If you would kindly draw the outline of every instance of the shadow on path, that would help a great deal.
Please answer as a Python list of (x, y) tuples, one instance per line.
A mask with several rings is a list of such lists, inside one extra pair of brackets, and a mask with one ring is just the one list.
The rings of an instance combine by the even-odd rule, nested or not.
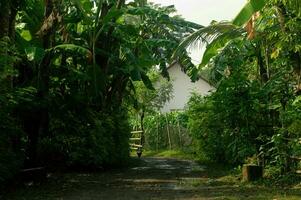
[(70, 173), (57, 176), (51, 175), (48, 182), (39, 186), (30, 186), (10, 192), (1, 198), (13, 200), (17, 199), (28, 200), (129, 200), (141, 200), (156, 199), (160, 200), (171, 199), (181, 199), (185, 200), (202, 199), (286, 199), (287, 196), (290, 199), (301, 199), (301, 191), (299, 190), (281, 191), (269, 188), (243, 186), (230, 181), (224, 181), (216, 177), (209, 176), (208, 172), (216, 169), (209, 169), (205, 166), (200, 165), (193, 161), (186, 160), (159, 158), (142, 158), (140, 164), (129, 169), (123, 170), (115, 170), (107, 172), (97, 173)]

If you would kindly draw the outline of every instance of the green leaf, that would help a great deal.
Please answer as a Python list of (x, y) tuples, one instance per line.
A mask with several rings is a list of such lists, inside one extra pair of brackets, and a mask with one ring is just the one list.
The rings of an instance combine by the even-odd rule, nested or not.
[(45, 53), (44, 49), (36, 47), (26, 47), (25, 50), (26, 55), (28, 60), (30, 61), (34, 61), (38, 63), (42, 60), (45, 54)]
[(222, 40), (216, 39), (207, 46), (205, 51), (203, 55), (202, 61), (200, 65), (200, 69), (201, 68), (207, 65), (211, 59), (212, 58), (217, 55), (219, 49), (223, 47), (224, 47), (224, 46), (228, 40)]
[(140, 75), (141, 73), (141, 78), (144, 84), (147, 88), (151, 90), (155, 90), (151, 81), (147, 75), (146, 76), (145, 72), (141, 72)]
[(181, 51), (182, 53), (184, 48), (185, 49), (190, 46), (192, 47), (194, 46), (196, 47), (208, 45), (208, 43), (212, 43), (215, 40), (222, 37), (234, 35), (239, 36), (242, 32), (241, 28), (238, 27), (228, 22), (221, 22), (219, 23), (214, 23), (209, 26), (200, 29), (189, 36), (183, 41), (181, 43), (176, 50), (173, 55), (174, 59), (177, 56), (181, 55)]
[(107, 24), (109, 22), (113, 19), (118, 19), (124, 12), (124, 10), (122, 9), (118, 9), (114, 7), (111, 9), (110, 9), (106, 16), (105, 16), (103, 20), (103, 24)]
[(271, 58), (274, 59), (278, 58), (279, 54), (281, 50), (282, 49), (278, 48), (274, 50), (271, 54)]
[(280, 108), (281, 108), (281, 104), (272, 104), (274, 105), (269, 105), (269, 109), (272, 110), (276, 110)]
[(232, 29), (234, 30), (229, 30), (229, 31), (222, 34), (213, 40), (210, 44), (206, 46), (206, 49), (203, 55), (202, 61), (199, 67), (201, 68), (206, 66), (214, 56), (216, 56), (221, 48), (225, 47), (227, 43), (231, 40), (238, 38), (241, 36), (242, 36), (242, 32), (238, 29)]
[(284, 4), (289, 8), (291, 12), (293, 12), (299, 17), (301, 17), (301, 4), (300, 0), (286, 0), (288, 1), (284, 1)]
[(93, 8), (93, 3), (90, 1), (84, 1), (82, 0), (82, 5), (83, 9), (87, 12), (91, 12), (91, 11)]
[(295, 97), (297, 98), (293, 101), (292, 105), (295, 106), (299, 103), (301, 102), (301, 96), (297, 96), (299, 97)]
[(254, 14), (259, 11), (267, 4), (268, 0), (250, 0), (242, 9), (239, 13), (235, 18), (233, 21), (233, 24), (237, 26), (241, 26), (248, 22), (253, 15)]
[(32, 39), (32, 38), (31, 34), (29, 30), (22, 30), (21, 34), (20, 34), (22, 38), (26, 40), (27, 41), (31, 41)]
[(53, 48), (49, 49), (51, 50), (55, 50), (60, 49), (67, 51), (71, 51), (73, 52), (82, 54), (86, 56), (92, 53), (91, 52), (89, 49), (88, 49), (84, 47), (78, 45), (72, 44), (61, 44), (63, 45), (58, 45)]
[(130, 75), (131, 73), (131, 78), (133, 81), (137, 81), (141, 80), (141, 75), (140, 71), (141, 71), (139, 68), (135, 67), (132, 71), (131, 69)]
[(72, 1), (75, 5), (81, 12), (81, 13), (84, 17), (85, 18), (89, 17), (87, 15), (87, 13), (91, 13), (93, 11), (91, 11), (93, 7), (93, 5), (91, 1), (81, 0), (72, 0)]

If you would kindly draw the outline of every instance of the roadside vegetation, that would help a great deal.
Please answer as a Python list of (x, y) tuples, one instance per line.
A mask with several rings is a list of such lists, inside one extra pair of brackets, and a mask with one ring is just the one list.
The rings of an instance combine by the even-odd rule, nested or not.
[[(0, 45), (0, 134), (0, 178), (1, 186), (4, 181), (13, 179), (22, 169), (41, 167), (47, 167), (57, 169), (62, 167), (83, 168), (94, 168), (114, 166), (118, 166), (127, 162), (129, 158), (129, 144), (130, 130), (128, 108), (133, 105), (137, 105), (135, 85), (139, 81), (153, 91), (150, 72), (156, 66), (160, 66), (159, 72), (167, 78), (166, 67), (171, 61), (172, 51), (177, 47), (184, 36), (193, 32), (201, 26), (172, 15), (175, 11), (174, 7), (161, 7), (149, 4), (143, 0), (136, 0), (128, 3), (123, 0), (98, 1), (94, 0), (70, 0), (66, 1), (58, 0), (24, 0), (12, 1), (1, 2)], [(192, 65), (186, 51), (178, 58), (188, 70)]]
[[(245, 164), (257, 164), (262, 166), (275, 177), (295, 174), (300, 169), (301, 151), (301, 117), (300, 113), (301, 108), (300, 87), (301, 74), (300, 31), (301, 25), (300, 21), (301, 11), (298, 1), (275, 0), (258, 2), (254, 0), (249, 2), (232, 22), (214, 22), (210, 25), (202, 28), (187, 37), (180, 45), (174, 55), (176, 56), (187, 47), (201, 46), (206, 44), (206, 49), (199, 68), (203, 69), (191, 75), (193, 79), (204, 75), (217, 88), (208, 96), (204, 97), (193, 93), (185, 111), (181, 114), (184, 121), (178, 120), (187, 131), (187, 135), (192, 138), (190, 147), (194, 147), (192, 151), (201, 159), (235, 166)], [(153, 121), (149, 126), (151, 130), (148, 134), (155, 139), (154, 134), (156, 121), (159, 128), (163, 126), (159, 115), (152, 115), (149, 120)], [(167, 115), (177, 115), (175, 112)], [(168, 124), (164, 126), (168, 131)], [(166, 143), (164, 139), (159, 142)], [(172, 117), (167, 121), (172, 121)], [(175, 124), (171, 122), (171, 127)], [(152, 148), (156, 147), (153, 143)]]
[[(212, 83), (216, 84), (216, 91), (206, 98), (196, 95), (192, 96), (188, 106), (189, 126), (201, 154), (212, 160), (223, 163), (236, 164), (249, 163), (263, 165), (268, 171), (273, 172), (276, 176), (295, 173), (300, 167), (301, 149), (300, 138), (301, 122), (300, 108), (301, 110), (300, 91), (301, 69), (300, 38), (298, 33), (300, 29), (300, 9), (299, 2), (295, 1), (275, 0), (277, 1), (266, 1), (265, 7), (259, 12), (255, 12), (245, 25), (239, 19), (242, 15), (241, 12), (233, 22), (213, 23), (208, 28), (201, 29), (190, 36), (181, 44), (185, 46), (199, 41), (203, 43), (206, 38), (210, 40), (203, 58), (202, 65), (207, 64), (206, 70)], [(206, 60), (209, 55), (210, 59)]]
[[(197, 171), (199, 178), (182, 184), (192, 186), (202, 191), (207, 187), (214, 192), (228, 192), (220, 188), (231, 185), (237, 188), (220, 198), (228, 199), (253, 198), (251, 193), (258, 190), (258, 199), (300, 199), (301, 139), (301, 7), (299, 0), (250, 0), (233, 21), (213, 22), (206, 27), (187, 21), (174, 14), (177, 10), (172, 6), (164, 7), (152, 4), (145, 0), (126, 1), (122, 0), (7, 0), (0, 4), (0, 191), (8, 185), (24, 187), (19, 192), (12, 189), (12, 199), (53, 199), (60, 184), (66, 184), (64, 177), (72, 181), (66, 186), (68, 191), (78, 188), (71, 177), (76, 176), (75, 182), (83, 180), (77, 172), (96, 172), (94, 181), (111, 178), (110, 170), (126, 166), (148, 166), (143, 160), (131, 159), (129, 142), (131, 130), (142, 130), (143, 157), (177, 158), (176, 162), (190, 162), (182, 160), (193, 160), (206, 167), (205, 172)], [(159, 113), (165, 103), (171, 99), (173, 88), (166, 68), (174, 61), (178, 62), (193, 82), (204, 76), (215, 88), (207, 97), (194, 93), (183, 111)], [(54, 174), (64, 172), (41, 185), (47, 196), (39, 194), (39, 186), (23, 185), (22, 171), (39, 168)], [(264, 178), (252, 183), (242, 182), (241, 169), (244, 164), (253, 164), (264, 167)], [(200, 66), (193, 66), (186, 49), (204, 45), (206, 49)], [(92, 186), (92, 196), (96, 197), (97, 187)], [(80, 185), (78, 192), (88, 190)], [(163, 177), (172, 179), (167, 173)], [(61, 195), (65, 191), (60, 186)]]

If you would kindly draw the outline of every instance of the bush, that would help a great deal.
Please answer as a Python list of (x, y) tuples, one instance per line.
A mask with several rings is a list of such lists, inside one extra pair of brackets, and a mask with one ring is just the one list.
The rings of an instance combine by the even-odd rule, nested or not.
[[(203, 159), (208, 159), (215, 162), (221, 162), (231, 164), (238, 164), (243, 163), (245, 159), (255, 154), (256, 152), (256, 139), (259, 135), (252, 128), (254, 121), (252, 121), (253, 116), (250, 114), (253, 112), (252, 107), (248, 104), (242, 106), (239, 102), (243, 102), (245, 97), (232, 94), (236, 89), (229, 88), (215, 93), (208, 97), (203, 97), (199, 95), (195, 94), (192, 96), (188, 104), (189, 127), (192, 137), (194, 138), (196, 151)], [(250, 116), (245, 116), (246, 114)]]
[(22, 133), (15, 122), (15, 119), (11, 118), (7, 113), (0, 113), (0, 122), (1, 120), (0, 127), (0, 182), (0, 188), (2, 187), (4, 182), (11, 179), (18, 173), (21, 168), (23, 164), (24, 156), (24, 152), (20, 151), (20, 146), (17, 147), (16, 145), (20, 145), (20, 141), (18, 141), (21, 137)]
[(218, 115), (215, 114), (212, 102), (207, 98), (203, 98), (201, 95), (193, 94), (189, 101), (188, 106), (188, 114), (189, 118), (188, 125), (189, 129), (194, 140), (194, 147), (199, 158), (203, 160), (208, 160), (220, 162), (225, 162), (225, 151), (226, 149), (224, 141), (221, 139), (223, 131), (222, 126), (218, 118)]
[(14, 177), (19, 171), (23, 167), (23, 163), (25, 158), (25, 144), (26, 138), (24, 133), (21, 128), (20, 122), (18, 121), (17, 114), (13, 111), (16, 111), (17, 106), (24, 104), (25, 99), (30, 99), (31, 95), (29, 94), (33, 91), (28, 88), (17, 89), (13, 92), (3, 90), (0, 83), (0, 188), (4, 185), (1, 183), (8, 181)]
[(51, 165), (60, 163), (68, 166), (93, 168), (102, 167), (108, 165), (118, 165), (126, 162), (129, 156), (129, 147), (128, 140), (130, 131), (125, 112), (122, 111), (114, 115), (110, 114), (91, 112), (79, 115), (74, 113), (68, 112), (64, 117), (65, 121), (61, 121), (61, 115), (58, 119), (57, 116), (53, 116), (51, 122), (51, 127), (53, 136), (50, 136), (42, 139), (39, 152), (41, 152), (40, 156), (46, 164)]
[(257, 81), (250, 80), (245, 74), (244, 70), (233, 69), (231, 76), (225, 78), (220, 82), (217, 90), (206, 98), (196, 94), (192, 96), (188, 104), (188, 111), (189, 121), (188, 126), (193, 137), (198, 154), (212, 161), (223, 162), (231, 164), (242, 164), (251, 157), (256, 158), (256, 164), (276, 166), (282, 174), (289, 172), (294, 172), (298, 167), (298, 163), (291, 158), (300, 158), (301, 152), (300, 143), (301, 131), (301, 117), (300, 113), (301, 109), (301, 100), (300, 96), (295, 95), (292, 89), (287, 89), (287, 82), (281, 77), (276, 78), (263, 87), (259, 85)]

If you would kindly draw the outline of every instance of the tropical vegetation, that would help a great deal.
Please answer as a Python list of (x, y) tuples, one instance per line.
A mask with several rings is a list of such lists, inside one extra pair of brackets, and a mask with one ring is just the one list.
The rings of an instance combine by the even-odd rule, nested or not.
[[(33, 168), (41, 166), (51, 169), (100, 169), (121, 166), (128, 163), (130, 152), (129, 141), (131, 130), (143, 130), (143, 146), (152, 151), (167, 150), (182, 150), (201, 160), (236, 166), (246, 163), (258, 164), (273, 172), (274, 176), (293, 174), (300, 168), (301, 149), (301, 3), (297, 0), (249, 0), (233, 21), (213, 22), (206, 27), (187, 21), (175, 14), (174, 6), (160, 6), (150, 3), (146, 0), (7, 0), (0, 2), (0, 184), (14, 179), (22, 169)], [(178, 62), (193, 82), (205, 75), (216, 90), (206, 97), (193, 93), (184, 111), (163, 114), (159, 111), (172, 97), (172, 88), (167, 68), (174, 61)], [(194, 66), (186, 48), (204, 46), (206, 49), (199, 66)]]
[(192, 96), (189, 105), (189, 127), (198, 144), (199, 152), (213, 160), (234, 164), (249, 162), (258, 163), (264, 166), (277, 166), (278, 173), (296, 172), (300, 158), (300, 132), (301, 128), (300, 117), (300, 80), (301, 74), (300, 55), (300, 16), (300, 1), (275, 0), (267, 1), (260, 1), (250, 0), (234, 20), (230, 22), (214, 22), (209, 26), (200, 29), (185, 39), (181, 44), (177, 51), (179, 51), (185, 47), (199, 43), (207, 45), (202, 61), (199, 67), (203, 69), (203, 73), (207, 74), (210, 80), (216, 87), (216, 91), (209, 96), (204, 98), (197, 95)]
[[(180, 17), (172, 14), (176, 11), (173, 6), (161, 7), (150, 4), (143, 0), (137, 0), (129, 2), (122, 0), (64, 0), (25, 0), (1, 2), (0, 45), (0, 68), (1, 72), (0, 81), (0, 138), (0, 182), (12, 177), (22, 168), (30, 168), (40, 166), (71, 166), (88, 168), (103, 167), (125, 163), (129, 156), (129, 144), (128, 140), (130, 136), (129, 111), (128, 105), (137, 105), (135, 85), (137, 81), (141, 81), (149, 90), (154, 90), (149, 73), (158, 66), (160, 73), (167, 78), (166, 67), (172, 61), (172, 52), (179, 44), (182, 38), (202, 26), (184, 20)], [(182, 51), (179, 61), (189, 69), (193, 66), (186, 51)]]

